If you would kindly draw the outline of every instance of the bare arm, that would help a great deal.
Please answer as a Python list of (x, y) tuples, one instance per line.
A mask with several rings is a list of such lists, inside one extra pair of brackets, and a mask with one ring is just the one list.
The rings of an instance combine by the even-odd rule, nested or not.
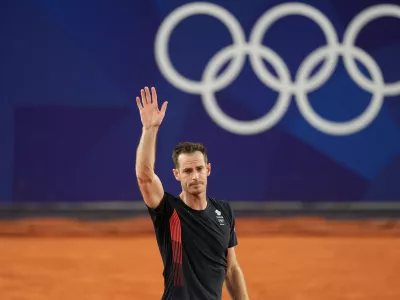
[(232, 299), (237, 300), (249, 300), (249, 298), (243, 273), (237, 260), (235, 251), (233, 247), (228, 249), (227, 266), (226, 282), (226, 286), (230, 295)]
[(161, 110), (158, 109), (157, 96), (155, 88), (151, 88), (152, 95), (147, 87), (141, 90), (142, 102), (138, 96), (136, 100), (140, 113), (141, 119), (143, 126), (142, 135), (137, 149), (136, 158), (136, 174), (140, 190), (147, 206), (154, 208), (158, 206), (163, 196), (164, 192), (162, 184), (160, 180), (154, 171), (156, 140), (159, 127), (160, 126), (165, 115), (167, 105), (167, 101), (163, 103)]

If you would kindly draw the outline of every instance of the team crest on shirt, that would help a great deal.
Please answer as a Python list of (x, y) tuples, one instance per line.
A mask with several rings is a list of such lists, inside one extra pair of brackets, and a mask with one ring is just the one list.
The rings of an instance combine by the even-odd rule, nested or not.
[(215, 210), (216, 215), (217, 215), (216, 217), (220, 225), (225, 225), (225, 221), (219, 210)]

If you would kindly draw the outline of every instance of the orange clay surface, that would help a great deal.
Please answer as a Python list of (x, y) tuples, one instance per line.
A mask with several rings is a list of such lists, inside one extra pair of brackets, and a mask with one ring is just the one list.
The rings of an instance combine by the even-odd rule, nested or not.
[[(0, 237), (0, 300), (72, 300), (103, 300), (161, 299), (162, 287), (162, 266), (154, 236), (149, 234), (135, 236), (115, 237), (110, 236), (98, 237)], [(332, 236), (324, 237), (310, 236), (266, 235), (250, 236), (244, 234), (238, 238), (240, 245), (235, 249), (246, 278), (250, 299), (293, 300), (400, 300), (400, 239), (396, 237), (349, 237)], [(230, 299), (224, 287), (223, 299)]]

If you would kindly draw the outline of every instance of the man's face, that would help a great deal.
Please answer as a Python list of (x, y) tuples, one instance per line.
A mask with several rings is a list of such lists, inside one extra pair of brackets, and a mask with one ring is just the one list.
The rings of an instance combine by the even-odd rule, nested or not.
[(183, 153), (179, 155), (178, 160), (179, 165), (179, 169), (174, 169), (173, 172), (177, 180), (181, 182), (182, 189), (190, 194), (197, 195), (206, 191), (207, 181), (207, 177), (210, 175), (211, 165), (205, 163), (204, 157), (202, 153), (198, 151), (191, 154)]

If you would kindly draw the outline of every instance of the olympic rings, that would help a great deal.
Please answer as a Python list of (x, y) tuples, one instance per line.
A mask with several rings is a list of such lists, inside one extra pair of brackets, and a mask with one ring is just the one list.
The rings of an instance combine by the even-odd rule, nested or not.
[[(364, 26), (373, 20), (384, 16), (400, 18), (400, 5), (383, 4), (370, 7), (360, 13), (352, 20), (344, 34), (343, 43), (339, 42), (334, 26), (324, 14), (310, 5), (294, 2), (277, 5), (262, 15), (255, 24), (250, 35), (249, 42), (246, 42), (245, 34), (240, 24), (232, 14), (222, 7), (215, 4), (202, 2), (196, 2), (180, 6), (164, 19), (157, 33), (155, 41), (155, 58), (161, 72), (172, 85), (184, 92), (201, 95), (204, 107), (208, 114), (219, 126), (233, 133), (247, 135), (260, 133), (271, 128), (276, 125), (287, 111), (292, 94), (296, 97), (296, 102), (303, 117), (315, 128), (324, 133), (332, 135), (346, 135), (353, 134), (364, 129), (376, 118), (383, 104), (384, 96), (391, 96), (400, 94), (400, 81), (393, 83), (385, 83), (380, 68), (373, 58), (362, 49), (355, 46), (357, 36)], [(206, 14), (214, 17), (226, 25), (233, 39), (233, 44), (228, 46), (221, 50), (212, 57), (205, 68), (201, 80), (196, 81), (185, 78), (175, 70), (170, 59), (168, 51), (168, 44), (173, 30), (184, 19), (197, 14)], [(336, 67), (339, 56), (343, 57), (345, 67), (353, 81), (361, 88), (369, 92), (373, 95), (369, 105), (357, 118), (343, 122), (335, 122), (326, 120), (317, 114), (311, 106), (308, 100), (307, 93), (318, 89), (330, 78)], [(323, 31), (327, 44), (315, 50), (301, 63), (293, 81), (287, 66), (280, 56), (271, 49), (261, 44), (263, 37), (273, 23), (282, 18), (291, 15), (300, 15), (308, 18), (315, 22)], [(269, 112), (256, 120), (246, 121), (239, 121), (225, 114), (218, 105), (215, 98), (215, 92), (222, 90), (231, 84), (239, 74), (243, 67), (247, 55), (249, 56), (251, 65), (256, 75), (266, 86), (279, 93), (278, 100)], [(365, 77), (356, 66), (355, 59), (364, 64), (371, 75), (372, 80)], [(264, 67), (263, 60), (268, 61), (276, 70), (278, 77), (273, 75)], [(322, 60), (326, 61), (316, 75), (310, 76), (312, 70)], [(217, 77), (218, 71), (230, 58), (232, 61), (223, 73)]]

